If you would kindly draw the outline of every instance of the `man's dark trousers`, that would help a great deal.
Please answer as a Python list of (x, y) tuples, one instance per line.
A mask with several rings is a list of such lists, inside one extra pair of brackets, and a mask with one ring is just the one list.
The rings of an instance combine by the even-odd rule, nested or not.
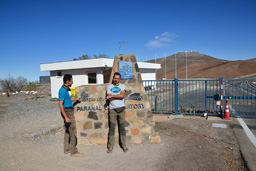
[(72, 108), (64, 108), (65, 111), (68, 117), (71, 121), (71, 123), (69, 124), (64, 122), (64, 132), (65, 130), (64, 137), (64, 152), (67, 152), (71, 150), (71, 154), (74, 154), (78, 152), (77, 147), (76, 149), (77, 141), (77, 134), (76, 123), (74, 115), (74, 109)]
[(119, 135), (120, 145), (122, 148), (127, 146), (126, 145), (125, 138), (126, 138), (125, 121), (125, 108), (122, 112), (118, 113), (115, 109), (109, 109), (109, 126), (108, 141), (107, 148), (113, 148), (115, 141), (115, 128), (116, 122), (117, 120), (119, 131)]

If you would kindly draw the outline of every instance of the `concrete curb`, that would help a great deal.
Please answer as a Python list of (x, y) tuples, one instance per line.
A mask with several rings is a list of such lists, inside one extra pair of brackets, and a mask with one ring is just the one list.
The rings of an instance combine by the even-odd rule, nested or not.
[(174, 118), (172, 119), (179, 118), (183, 118), (183, 115), (169, 115), (168, 118)]
[(245, 134), (243, 129), (235, 128), (234, 127), (234, 131), (238, 140), (240, 150), (242, 157), (244, 160), (247, 167), (250, 171), (256, 171), (256, 163), (255, 158), (256, 150), (252, 143), (250, 142), (248, 138)]

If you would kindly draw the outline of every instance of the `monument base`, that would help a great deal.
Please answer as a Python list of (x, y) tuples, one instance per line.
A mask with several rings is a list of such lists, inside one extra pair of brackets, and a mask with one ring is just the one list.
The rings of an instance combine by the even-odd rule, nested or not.
[[(132, 67), (132, 78), (126, 79), (122, 79), (119, 83), (125, 84), (126, 90), (125, 103), (126, 107), (125, 114), (126, 142), (135, 144), (150, 143), (160, 143), (161, 141), (160, 137), (155, 128), (155, 124), (151, 110), (145, 90), (142, 81), (139, 69), (134, 55), (116, 55), (115, 58), (110, 79), (112, 82), (113, 74), (119, 71), (119, 62), (131, 62), (129, 63)], [(82, 99), (82, 103), (75, 105), (75, 113), (76, 123), (78, 134), (78, 144), (82, 144), (87, 145), (91, 144), (94, 145), (106, 145), (108, 137), (108, 107), (106, 104), (106, 95), (107, 85), (84, 85), (76, 88), (76, 97), (80, 97)], [(118, 129), (116, 125), (115, 137), (116, 143), (117, 145), (119, 141), (118, 136)]]

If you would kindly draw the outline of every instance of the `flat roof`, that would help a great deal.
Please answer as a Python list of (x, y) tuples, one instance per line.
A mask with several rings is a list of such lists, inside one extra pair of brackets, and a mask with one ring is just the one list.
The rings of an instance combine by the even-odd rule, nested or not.
[[(114, 59), (108, 58), (98, 58), (94, 59), (78, 60), (72, 61), (60, 62), (50, 63), (40, 64), (40, 70), (43, 71), (49, 71), (66, 70), (77, 69), (96, 68), (102, 68), (107, 67), (105, 68), (110, 68), (114, 65), (113, 64)], [(161, 64), (154, 63), (140, 62), (136, 62), (138, 63), (138, 67), (142, 69), (159, 69), (161, 68)]]

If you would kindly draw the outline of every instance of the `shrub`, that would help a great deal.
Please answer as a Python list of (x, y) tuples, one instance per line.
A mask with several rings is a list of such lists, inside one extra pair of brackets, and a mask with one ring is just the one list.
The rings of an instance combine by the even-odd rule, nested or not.
[(41, 86), (40, 83), (39, 83), (35, 81), (36, 82), (29, 82), (24, 89), (26, 91), (36, 91), (37, 89), (37, 87)]
[(16, 91), (20, 92), (22, 89), (23, 88), (27, 85), (27, 79), (24, 77), (20, 76), (16, 78), (13, 78), (13, 77), (9, 75), (8, 78), (0, 79), (0, 86), (7, 91), (16, 92)]

